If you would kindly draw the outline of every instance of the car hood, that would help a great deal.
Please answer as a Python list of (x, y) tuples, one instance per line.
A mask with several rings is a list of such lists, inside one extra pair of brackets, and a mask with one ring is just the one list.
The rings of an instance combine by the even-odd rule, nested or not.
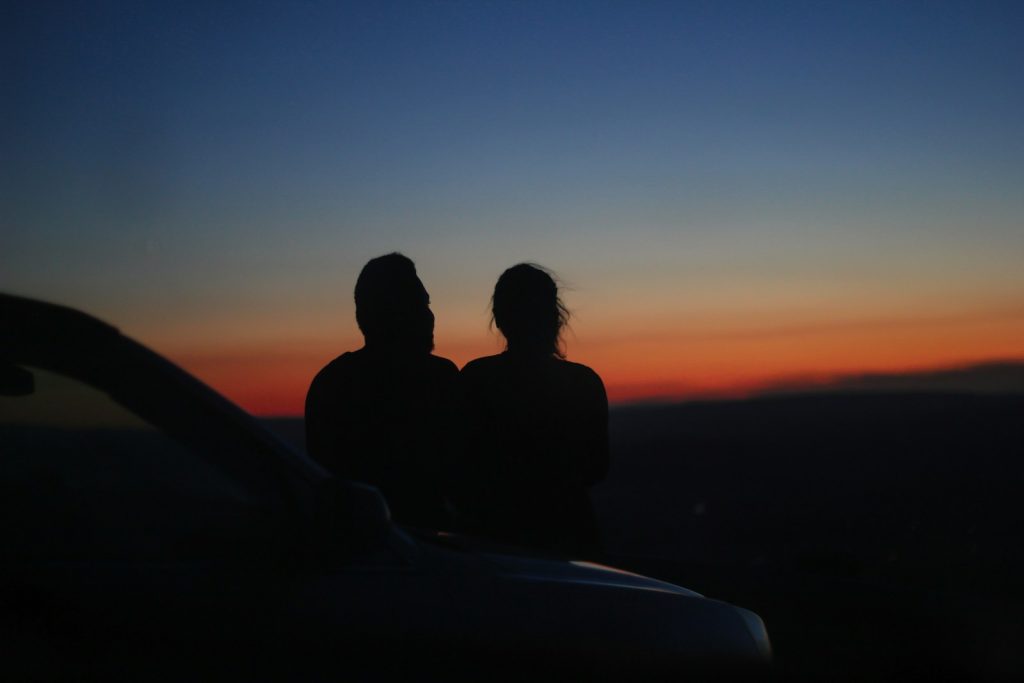
[(580, 584), (635, 589), (699, 598), (703, 596), (697, 592), (658, 580), (588, 561), (578, 560), (565, 560), (517, 555), (485, 553), (482, 555), (497, 567), (499, 574), (505, 578), (513, 580)]
[[(428, 532), (416, 534), (419, 545), (435, 549), (427, 554), (462, 568), (461, 576), (449, 587), (467, 622), (508, 642), (558, 642), (568, 647), (573, 639), (584, 650), (602, 649), (635, 656), (700, 658), (705, 657), (766, 661), (771, 658), (771, 647), (762, 621), (754, 613), (679, 586), (593, 562), (569, 559), (455, 534)], [(493, 614), (507, 615), (499, 625), (494, 623)]]
[(430, 531), (406, 528), (405, 530), (419, 542), (446, 552), (453, 551), (467, 559), (471, 557), (478, 563), (489, 568), (490, 572), (504, 579), (529, 582), (559, 583), (637, 589), (690, 597), (701, 598), (701, 594), (675, 585), (590, 561), (567, 558), (537, 550), (500, 544), (484, 539), (455, 533)]

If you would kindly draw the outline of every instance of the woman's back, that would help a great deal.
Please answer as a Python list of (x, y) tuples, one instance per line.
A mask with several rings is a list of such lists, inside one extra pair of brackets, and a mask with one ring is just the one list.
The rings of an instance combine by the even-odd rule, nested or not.
[(462, 370), (461, 377), (470, 413), (471, 444), (469, 470), (474, 473), (473, 494), (469, 505), (475, 531), (510, 542), (574, 554), (593, 555), (599, 551), (599, 537), (587, 489), (604, 478), (608, 469), (607, 399), (601, 379), (589, 367), (550, 356), (509, 352), (472, 361)]

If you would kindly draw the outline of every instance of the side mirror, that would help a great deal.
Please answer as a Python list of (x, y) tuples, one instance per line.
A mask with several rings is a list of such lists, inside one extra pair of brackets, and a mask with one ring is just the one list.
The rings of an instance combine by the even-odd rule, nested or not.
[(386, 536), (392, 528), (391, 516), (387, 503), (377, 488), (364, 483), (335, 478), (324, 481), (324, 486), (321, 513), (325, 531), (334, 545), (347, 551), (357, 551)]
[(368, 484), (343, 480), (340, 490), (342, 497), (342, 508), (345, 514), (345, 520), (353, 533), (368, 537), (378, 537), (387, 533), (391, 526), (391, 517), (389, 508), (385, 499), (378, 489)]

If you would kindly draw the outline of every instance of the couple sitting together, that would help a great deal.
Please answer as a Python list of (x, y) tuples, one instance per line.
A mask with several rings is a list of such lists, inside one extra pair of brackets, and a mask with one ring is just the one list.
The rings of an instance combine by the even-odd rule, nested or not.
[(507, 269), (498, 280), (492, 298), (493, 321), (508, 343), (503, 353), (470, 361), (460, 372), (452, 361), (432, 355), (434, 319), (429, 297), (410, 258), (394, 253), (370, 260), (360, 272), (355, 289), (356, 319), (366, 341), (361, 349), (340, 355), (317, 374), (308, 391), (305, 410), (307, 449), (311, 456), (338, 476), (370, 483), (382, 491), (397, 522), (416, 527), (457, 530), (502, 542), (591, 559), (600, 553), (600, 538), (587, 488), (605, 478), (609, 460), (607, 396), (600, 377), (588, 367), (564, 360), (561, 333), (569, 315), (551, 275), (540, 267), (523, 263)]

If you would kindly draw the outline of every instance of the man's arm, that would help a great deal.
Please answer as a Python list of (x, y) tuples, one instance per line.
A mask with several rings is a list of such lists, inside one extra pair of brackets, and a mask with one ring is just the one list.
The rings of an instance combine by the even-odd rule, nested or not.
[(305, 402), (305, 420), (306, 450), (311, 457), (326, 468), (333, 472), (337, 471), (336, 452), (337, 443), (332, 430), (327, 382), (325, 371), (321, 370), (314, 379), (309, 388)]

